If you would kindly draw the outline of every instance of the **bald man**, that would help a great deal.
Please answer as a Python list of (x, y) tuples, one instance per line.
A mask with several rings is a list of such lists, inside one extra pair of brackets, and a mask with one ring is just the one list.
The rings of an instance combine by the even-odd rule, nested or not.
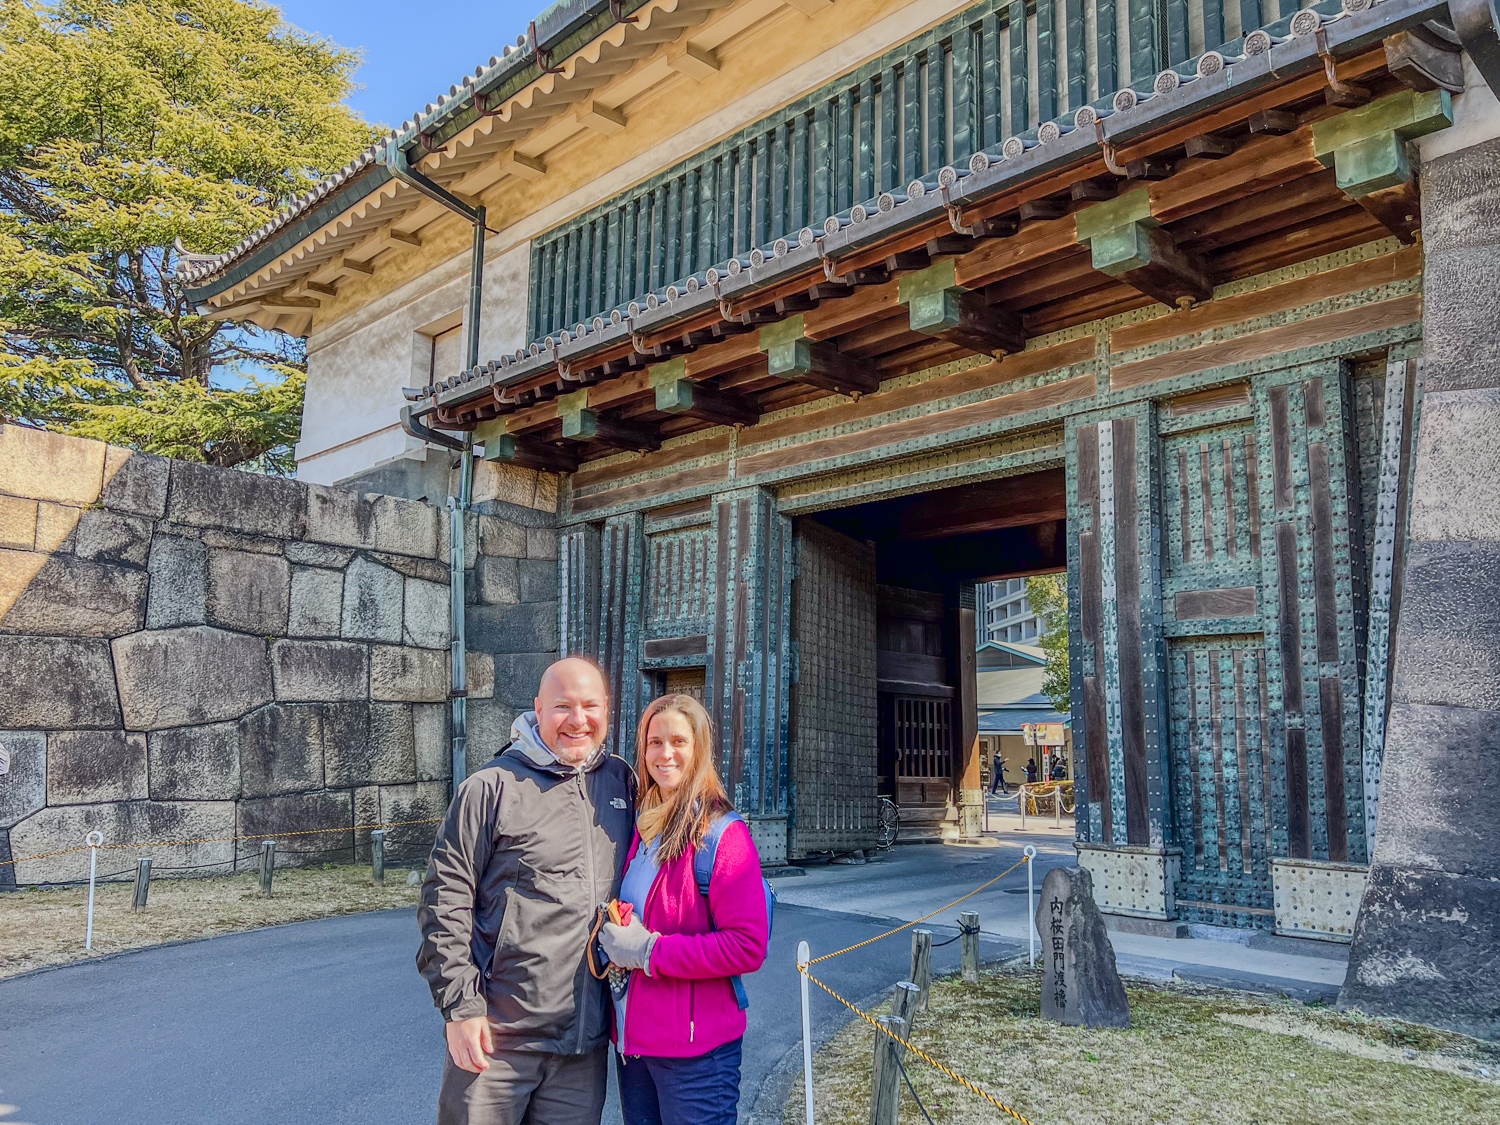
[(520, 715), (511, 728), (512, 740), (496, 758), (459, 785), (431, 854), (418, 913), (422, 939), (417, 963), (445, 1020), (447, 1055), (439, 1100), (438, 1125), (598, 1125), (605, 1097), (609, 993), (590, 973), (586, 953), (597, 904), (616, 897), (634, 820), (634, 776), (627, 763), (604, 748), (609, 712), (608, 690), (596, 665), (572, 657), (551, 665), (543, 675), (533, 711)]

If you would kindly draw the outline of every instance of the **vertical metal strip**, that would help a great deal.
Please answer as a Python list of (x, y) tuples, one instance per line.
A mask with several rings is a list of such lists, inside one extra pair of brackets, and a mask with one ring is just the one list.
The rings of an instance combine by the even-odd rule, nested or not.
[(1101, 616), (1103, 639), (1102, 664), (1108, 743), (1111, 811), (1113, 826), (1113, 844), (1129, 843), (1128, 835), (1119, 668), (1119, 659), (1114, 457), (1114, 434), (1112, 421), (1098, 422), (1099, 469)]

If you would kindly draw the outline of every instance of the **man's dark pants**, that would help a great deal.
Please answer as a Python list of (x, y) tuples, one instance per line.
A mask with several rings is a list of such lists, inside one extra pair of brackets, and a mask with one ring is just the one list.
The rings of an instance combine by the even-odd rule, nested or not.
[(489, 1056), (489, 1068), (478, 1075), (454, 1066), (451, 1056), (446, 1057), (439, 1102), (438, 1125), (598, 1125), (606, 1096), (608, 1045), (587, 1054), (569, 1055), (501, 1048)]
[(624, 1125), (735, 1125), (739, 1095), (742, 1040), (736, 1039), (704, 1055), (688, 1058), (673, 1058), (640, 1056), (616, 1057)]

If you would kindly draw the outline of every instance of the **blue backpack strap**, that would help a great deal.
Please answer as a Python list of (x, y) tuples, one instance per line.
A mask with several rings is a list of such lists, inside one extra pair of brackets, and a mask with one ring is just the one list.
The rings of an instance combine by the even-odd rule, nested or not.
[[(738, 814), (731, 810), (714, 818), (706, 831), (702, 845), (694, 852), (693, 869), (698, 892), (707, 900), (719, 842), (724, 832), (730, 824), (744, 821)], [(740, 1011), (748, 1009), (749, 1001), (741, 977), (735, 974), (730, 980)]]

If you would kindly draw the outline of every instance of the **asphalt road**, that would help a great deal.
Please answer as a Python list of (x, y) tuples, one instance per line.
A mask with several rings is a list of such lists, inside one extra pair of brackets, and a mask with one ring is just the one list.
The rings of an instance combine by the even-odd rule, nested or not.
[[(416, 941), (413, 912), (396, 911), (325, 919), (138, 952), (0, 982), (0, 1125), (330, 1125), (432, 1121), (443, 1051), (439, 1022), (413, 963)], [(880, 934), (887, 921), (859, 913), (857, 885), (873, 890), (893, 871), (878, 864), (829, 870), (828, 898), (843, 909), (820, 909), (817, 877), (777, 881), (798, 903), (778, 906), (768, 965), (746, 981), (751, 999), (744, 1057), (741, 1117), (746, 1120), (767, 1077), (801, 1040), (795, 946), (805, 938), (818, 954)], [(863, 1001), (908, 974), (909, 940), (902, 934), (819, 966), (819, 976), (854, 1002)], [(1012, 862), (1009, 848), (968, 855), (951, 871), (947, 848), (919, 848), (895, 864), (906, 876), (935, 865), (939, 883), (978, 882)], [(813, 989), (814, 1038), (825, 1039), (848, 1017), (833, 999)], [(766, 1092), (768, 1109), (794, 1077), (785, 1065)], [(959, 944), (934, 950), (935, 968), (956, 967)], [(985, 938), (985, 958), (1015, 950)], [(619, 1120), (612, 1095), (605, 1122)], [(937, 927), (939, 940), (954, 929)]]

